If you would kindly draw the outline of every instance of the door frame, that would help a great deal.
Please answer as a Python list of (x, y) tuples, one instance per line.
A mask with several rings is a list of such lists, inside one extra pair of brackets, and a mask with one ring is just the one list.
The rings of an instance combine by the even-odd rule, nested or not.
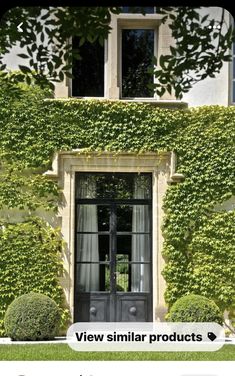
[(153, 237), (152, 241), (153, 271), (153, 302), (152, 313), (153, 321), (164, 321), (164, 317), (167, 310), (165, 302), (164, 295), (166, 285), (162, 273), (165, 263), (162, 256), (163, 242), (162, 230), (161, 227), (164, 214), (162, 207), (165, 194), (168, 186), (175, 171), (175, 156), (173, 152), (144, 152), (139, 154), (132, 152), (121, 152), (119, 153), (103, 151), (97, 152), (88, 151), (85, 149), (75, 149), (77, 150), (61, 151), (54, 154), (51, 170), (46, 171), (44, 175), (57, 182), (61, 192), (61, 199), (59, 204), (58, 213), (54, 218), (52, 225), (59, 226), (64, 242), (64, 246), (62, 250), (62, 257), (64, 272), (60, 278), (60, 282), (64, 292), (66, 301), (71, 315), (71, 321), (74, 322), (74, 254), (75, 208), (75, 172), (82, 172), (90, 171), (99, 172), (148, 172), (152, 173), (152, 187), (153, 191), (152, 204), (152, 215)]

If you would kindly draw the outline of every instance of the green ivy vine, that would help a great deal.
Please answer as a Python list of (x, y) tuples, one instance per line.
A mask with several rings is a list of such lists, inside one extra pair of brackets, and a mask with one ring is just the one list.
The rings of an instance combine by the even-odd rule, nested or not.
[(0, 228), (0, 324), (0, 335), (4, 335), (4, 330), (3, 321), (5, 312), (8, 306), (16, 297), (33, 291), (45, 294), (53, 298), (60, 308), (62, 320), (61, 325), (61, 329), (65, 326), (69, 318), (69, 314), (64, 301), (63, 291), (59, 281), (59, 279), (63, 274), (62, 257), (61, 259), (62, 242), (59, 229), (54, 229), (48, 225), (42, 220), (36, 217), (31, 217), (22, 223), (12, 224), (3, 224)]
[(111, 151), (116, 152), (129, 151), (139, 153), (150, 151), (174, 150), (178, 157), (177, 172), (184, 173), (185, 179), (181, 184), (169, 186), (164, 201), (165, 218), (163, 223), (165, 268), (163, 274), (167, 283), (166, 302), (170, 306), (182, 295), (192, 292), (214, 299), (221, 309), (233, 310), (235, 305), (235, 280), (234, 259), (235, 255), (234, 232), (234, 211), (216, 211), (214, 208), (235, 195), (235, 171), (234, 167), (235, 155), (234, 139), (235, 121), (235, 107), (206, 106), (184, 110), (174, 110), (162, 109), (149, 104), (127, 103), (120, 101), (96, 100), (81, 100), (77, 99), (63, 100), (47, 99), (49, 93), (44, 93), (35, 86), (29, 89), (23, 85), (18, 88), (18, 96), (3, 90), (0, 94), (0, 125), (1, 129), (0, 152), (2, 159), (2, 172), (0, 176), (0, 207), (16, 207), (32, 210), (43, 205), (48, 210), (58, 202), (58, 190), (55, 183), (49, 182), (41, 173), (51, 167), (52, 155), (57, 151), (84, 148), (88, 151)]

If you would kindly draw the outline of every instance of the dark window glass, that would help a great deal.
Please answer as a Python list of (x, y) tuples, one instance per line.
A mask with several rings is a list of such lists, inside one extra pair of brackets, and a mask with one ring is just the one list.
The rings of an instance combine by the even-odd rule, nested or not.
[(117, 231), (122, 232), (132, 232), (132, 226), (133, 206), (127, 205), (117, 205), (116, 213), (117, 219)]
[(152, 60), (154, 53), (154, 30), (148, 29), (123, 29), (122, 32), (122, 97), (153, 97), (154, 93), (153, 88), (148, 88), (153, 82), (153, 75), (148, 72), (148, 68), (152, 66)]
[(131, 260), (131, 253), (132, 239), (131, 235), (121, 235), (117, 236), (117, 255), (127, 255), (129, 259), (130, 262)]
[[(123, 173), (109, 173), (105, 174), (101, 173), (78, 173), (76, 179), (77, 177), (76, 192), (76, 198), (85, 199), (105, 198), (120, 199), (151, 199), (151, 174)], [(91, 210), (91, 209), (88, 204), (88, 209)], [(104, 223), (108, 222), (104, 219)], [(106, 218), (107, 220), (107, 213)]]
[(149, 207), (150, 206), (146, 205), (141, 204), (143, 205), (117, 205), (116, 213), (117, 219), (117, 231), (120, 232), (134, 232), (138, 233), (145, 232), (149, 232), (150, 230), (150, 218)]
[(119, 257), (119, 255), (127, 255), (126, 258), (128, 255), (128, 261), (137, 262), (149, 262), (150, 260), (150, 248), (151, 250), (150, 241), (150, 235), (141, 234), (135, 235), (137, 234), (133, 234), (131, 235), (117, 235), (117, 257)]
[(154, 7), (122, 7), (122, 13), (140, 13), (145, 12), (146, 14), (150, 14), (154, 13)]
[(98, 231), (109, 231), (109, 227), (110, 213), (110, 207), (108, 206), (98, 206)]
[(73, 65), (73, 73), (74, 77), (72, 83), (72, 96), (85, 96), (104, 97), (104, 46), (101, 46), (99, 42), (97, 41), (93, 43), (86, 42), (79, 48), (79, 38), (75, 37), (73, 40), (73, 48), (78, 48), (82, 59), (80, 60), (74, 60)]
[(233, 81), (233, 101), (235, 104), (235, 81)]

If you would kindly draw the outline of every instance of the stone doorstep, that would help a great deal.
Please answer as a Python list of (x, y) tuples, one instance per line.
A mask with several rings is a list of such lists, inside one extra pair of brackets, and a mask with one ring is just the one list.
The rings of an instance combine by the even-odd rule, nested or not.
[[(4, 344), (9, 345), (20, 345), (29, 344), (27, 345), (36, 344), (60, 344), (67, 343), (69, 342), (66, 337), (55, 337), (55, 339), (54, 340), (42, 341), (13, 341), (8, 337), (2, 337), (4, 338), (0, 338), (0, 345)], [(235, 337), (231, 337), (229, 338), (225, 338), (225, 344), (230, 344), (235, 345)]]

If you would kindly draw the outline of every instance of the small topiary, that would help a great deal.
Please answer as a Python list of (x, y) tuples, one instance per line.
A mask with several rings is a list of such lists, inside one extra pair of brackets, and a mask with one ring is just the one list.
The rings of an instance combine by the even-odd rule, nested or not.
[(13, 301), (9, 306), (5, 314), (4, 323), (6, 334), (13, 340), (17, 340), (21, 341), (26, 340), (32, 341), (35, 340), (44, 340), (53, 339), (58, 333), (60, 321), (60, 314), (58, 306), (52, 299), (45, 295), (33, 292), (21, 296)]
[(222, 325), (223, 319), (222, 314), (218, 306), (211, 300), (203, 296), (199, 295), (189, 294), (191, 295), (186, 295), (180, 298), (173, 304), (167, 317), (167, 320), (173, 322), (215, 322)]

